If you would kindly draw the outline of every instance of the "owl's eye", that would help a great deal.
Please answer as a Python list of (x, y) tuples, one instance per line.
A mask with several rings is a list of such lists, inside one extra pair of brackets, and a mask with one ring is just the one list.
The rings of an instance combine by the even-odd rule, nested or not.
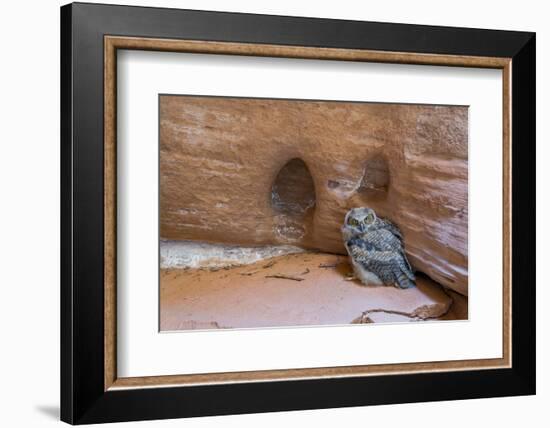
[(371, 224), (374, 220), (374, 215), (371, 213), (370, 213), (365, 217), (364, 222), (367, 224)]
[(352, 217), (350, 217), (348, 221), (348, 225), (349, 224), (353, 226), (357, 226), (359, 224), (358, 220)]

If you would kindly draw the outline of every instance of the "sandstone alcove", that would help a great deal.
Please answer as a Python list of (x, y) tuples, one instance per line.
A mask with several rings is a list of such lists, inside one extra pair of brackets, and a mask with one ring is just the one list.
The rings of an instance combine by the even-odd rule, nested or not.
[[(468, 107), (397, 104), (162, 95), (159, 102), (160, 116), (160, 330), (165, 331), (196, 329), (263, 328), (294, 326), (468, 319)], [(363, 286), (354, 274), (340, 229), (348, 209), (367, 206), (397, 225), (402, 232), (405, 253), (417, 273), (416, 287), (408, 289)]]
[(363, 176), (359, 190), (360, 193), (372, 199), (383, 199), (386, 197), (390, 181), (390, 173), (387, 161), (382, 155), (376, 155), (365, 161), (365, 167)]
[(311, 228), (316, 201), (315, 186), (310, 172), (304, 161), (298, 158), (293, 158), (286, 163), (277, 175), (272, 185), (271, 192), (271, 201), (274, 217), (274, 222), (273, 226), (275, 234), (281, 242), (285, 242), (294, 243), (303, 239), (311, 230)]

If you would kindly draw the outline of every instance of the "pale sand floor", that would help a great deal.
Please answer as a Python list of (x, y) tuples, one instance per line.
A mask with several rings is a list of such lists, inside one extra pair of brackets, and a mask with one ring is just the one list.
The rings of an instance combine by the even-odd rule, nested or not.
[(418, 276), (417, 287), (405, 290), (389, 287), (362, 286), (357, 280), (350, 281), (346, 279), (351, 270), (346, 257), (321, 253), (302, 253), (276, 257), (244, 266), (213, 269), (161, 269), (161, 331), (176, 330), (230, 328), (247, 328), (365, 323), (422, 321), (428, 319), (458, 320), (467, 318), (467, 298), (446, 292), (438, 285), (425, 276)]

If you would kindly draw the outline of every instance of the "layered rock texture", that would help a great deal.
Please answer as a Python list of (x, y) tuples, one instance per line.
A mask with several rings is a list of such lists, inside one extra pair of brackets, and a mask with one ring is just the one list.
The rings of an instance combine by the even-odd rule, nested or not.
[(162, 239), (200, 241), (246, 245), (289, 245), (345, 255), (340, 229), (345, 213), (352, 207), (367, 206), (396, 223), (403, 232), (406, 252), (412, 265), (435, 281), (463, 295), (468, 294), (468, 111), (466, 107), (203, 97), (162, 95), (160, 99), (160, 232)]

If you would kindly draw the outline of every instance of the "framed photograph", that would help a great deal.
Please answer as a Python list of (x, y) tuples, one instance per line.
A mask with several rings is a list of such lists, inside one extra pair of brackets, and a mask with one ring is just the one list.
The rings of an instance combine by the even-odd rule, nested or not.
[(75, 3), (61, 7), (61, 250), (61, 419), (75, 424), (535, 394), (535, 33)]

